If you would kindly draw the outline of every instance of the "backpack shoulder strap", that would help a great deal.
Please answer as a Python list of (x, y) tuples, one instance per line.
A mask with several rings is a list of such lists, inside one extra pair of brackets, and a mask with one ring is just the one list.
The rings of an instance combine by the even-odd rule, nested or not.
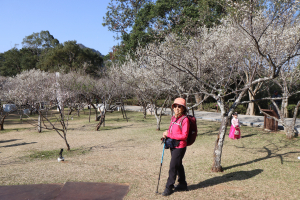
[[(169, 128), (170, 133), (172, 134), (172, 128), (174, 124), (180, 125), (176, 123), (178, 119), (175, 118), (175, 116), (172, 116), (171, 121), (172, 123)], [(177, 119), (174, 121), (173, 123), (173, 119)]]
[(185, 116), (182, 117), (179, 124), (180, 128), (182, 129), (182, 123), (185, 118), (187, 118), (186, 114)]

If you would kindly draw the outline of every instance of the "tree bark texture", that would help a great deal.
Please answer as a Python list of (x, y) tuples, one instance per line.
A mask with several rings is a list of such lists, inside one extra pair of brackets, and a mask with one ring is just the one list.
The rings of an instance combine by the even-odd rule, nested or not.
[[(254, 116), (255, 114), (255, 112), (254, 107), (255, 109), (254, 105), (256, 104), (252, 103), (249, 103), (248, 106), (247, 110), (246, 115), (249, 115)], [(249, 90), (248, 95), (249, 93), (249, 99), (250, 101), (254, 100), (254, 98), (251, 92)]]
[(101, 115), (99, 122), (96, 127), (97, 132), (98, 131), (103, 123), (104, 121), (104, 117), (105, 116)]
[(70, 151), (70, 145), (68, 143), (66, 138), (64, 139), (67, 147), (67, 151)]
[(158, 115), (157, 113), (157, 109), (155, 106), (155, 112), (154, 110), (157, 123), (157, 127), (156, 130), (159, 131), (160, 129), (161, 115)]
[(287, 118), (289, 117), (288, 108), (287, 110), (288, 104), (288, 98), (287, 97), (282, 99), (282, 104), (281, 111), (286, 119)]
[(147, 106), (145, 106), (147, 105), (143, 106), (143, 109), (144, 119), (146, 119), (147, 111)]
[(300, 106), (300, 102), (299, 100), (294, 110), (294, 113), (292, 121), (290, 125), (286, 127), (285, 128), (286, 137), (289, 139), (292, 139), (295, 135), (295, 125), (297, 117), (298, 111)]
[(89, 121), (90, 123), (91, 111), (91, 106), (89, 106)]
[(41, 121), (41, 114), (39, 110), (38, 123), (38, 132), (41, 133), (42, 132)]
[(99, 121), (98, 115), (97, 108), (95, 108), (95, 121)]
[[(201, 94), (195, 94), (195, 99), (197, 104), (203, 100), (203, 95)], [(200, 105), (199, 103), (198, 110), (203, 110), (203, 104), (201, 103)]]
[(2, 116), (2, 118), (0, 122), (0, 130), (4, 130), (4, 121), (6, 117), (7, 116)]
[(124, 104), (123, 104), (121, 109), (123, 114), (124, 111), (123, 117), (124, 119), (124, 114), (128, 123), (128, 120), (125, 109)]
[(218, 137), (215, 143), (214, 153), (213, 154), (214, 160), (213, 165), (211, 169), (214, 172), (222, 172), (223, 170), (222, 166), (221, 165), (221, 160), (222, 150), (224, 142), (226, 131), (228, 120), (229, 117), (227, 116), (223, 116), (222, 119), (221, 126), (219, 130)]

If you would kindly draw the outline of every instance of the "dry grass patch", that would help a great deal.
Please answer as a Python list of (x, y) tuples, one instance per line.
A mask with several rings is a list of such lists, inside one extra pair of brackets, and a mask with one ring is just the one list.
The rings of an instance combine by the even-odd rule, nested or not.
[[(51, 183), (63, 183), (69, 181), (92, 182), (126, 183), (130, 185), (130, 190), (125, 199), (297, 199), (300, 195), (300, 162), (297, 158), (300, 154), (299, 139), (287, 140), (284, 134), (278, 133), (268, 133), (259, 128), (242, 127), (242, 140), (231, 140), (226, 136), (223, 150), (222, 163), (225, 170), (223, 173), (211, 173), (210, 169), (213, 160), (212, 155), (214, 144), (220, 123), (198, 120), (199, 133), (195, 144), (188, 148), (183, 162), (185, 167), (189, 191), (175, 193), (168, 197), (155, 194), (163, 145), (159, 142), (162, 132), (168, 128), (170, 116), (164, 116), (162, 122), (162, 131), (156, 131), (156, 121), (153, 115), (144, 120), (141, 113), (128, 112), (129, 122), (125, 121), (120, 112), (108, 113), (106, 119), (105, 128), (101, 127), (100, 131), (95, 131), (96, 121), (95, 123), (93, 115), (89, 124), (87, 112), (69, 121), (68, 141), (71, 147), (71, 152), (64, 152), (65, 162), (56, 162), (60, 148), (65, 148), (64, 141), (53, 131), (45, 131), (39, 133), (31, 126), (20, 122), (11, 116), (3, 127), (7, 130), (0, 132), (0, 185)], [(170, 159), (170, 153), (166, 149), (160, 180), (159, 192), (163, 191), (168, 175), (168, 167)]]

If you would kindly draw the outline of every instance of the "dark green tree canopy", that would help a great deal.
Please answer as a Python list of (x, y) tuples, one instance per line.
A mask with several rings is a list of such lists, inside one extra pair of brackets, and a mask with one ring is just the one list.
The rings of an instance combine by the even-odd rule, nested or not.
[(107, 26), (109, 30), (117, 33), (121, 33), (121, 35), (128, 32), (128, 31), (133, 25), (136, 17), (140, 9), (146, 4), (152, 1), (150, 0), (111, 0), (107, 9), (108, 10), (105, 17), (103, 17), (104, 21), (103, 26)]
[(22, 44), (23, 44), (23, 48), (19, 50), (15, 48), (0, 54), (0, 76), (14, 76), (20, 73), (24, 70), (34, 69), (39, 69), (53, 72), (62, 70), (67, 72), (72, 70), (77, 71), (81, 70), (83, 72), (97, 77), (99, 69), (103, 66), (103, 59), (101, 54), (95, 50), (81, 46), (75, 41), (68, 41), (62, 44), (49, 33), (49, 31), (42, 31), (39, 33), (34, 33), (24, 38)]
[(22, 44), (24, 47), (37, 49), (38, 48), (43, 49), (48, 48), (52, 48), (59, 44), (59, 41), (51, 35), (49, 31), (42, 31), (39, 33), (34, 33), (24, 38)]
[(103, 62), (103, 58), (99, 55), (89, 48), (82, 48), (78, 45), (76, 41), (67, 41), (63, 43), (65, 44), (60, 44), (53, 48), (49, 49), (47, 53), (43, 55), (42, 60), (37, 64), (38, 68), (45, 71), (49, 71), (53, 72), (62, 70), (66, 72), (73, 71), (82, 70), (86, 73), (96, 76), (98, 71), (102, 66)]
[[(164, 40), (164, 35), (173, 32), (180, 34), (185, 30), (190, 31), (189, 34), (193, 34), (193, 28), (205, 25), (211, 27), (219, 23), (221, 18), (225, 15), (225, 10), (222, 5), (224, 0), (158, 0), (154, 1), (139, 1), (139, 5), (132, 16), (126, 18), (126, 27), (132, 27), (130, 32), (123, 31), (121, 36), (122, 40), (122, 43), (117, 50), (123, 51), (116, 54), (115, 58), (120, 62), (129, 51), (134, 55), (134, 51), (139, 44), (143, 46), (151, 42), (157, 41), (159, 42)], [(114, 6), (108, 7), (107, 15), (109, 14), (110, 18), (106, 16), (106, 24), (102, 25), (108, 25), (108, 19), (114, 20), (110, 23), (109, 30), (116, 32), (120, 32), (123, 26), (116, 26), (124, 23), (117, 15), (121, 13), (121, 16), (126, 17), (128, 13), (124, 6), (119, 8)], [(127, 3), (136, 1), (128, 1), (114, 0), (122, 5)]]
[(22, 56), (20, 51), (16, 48), (15, 48), (10, 49), (10, 50), (0, 54), (0, 75), (3, 76), (13, 76), (22, 71), (21, 62)]

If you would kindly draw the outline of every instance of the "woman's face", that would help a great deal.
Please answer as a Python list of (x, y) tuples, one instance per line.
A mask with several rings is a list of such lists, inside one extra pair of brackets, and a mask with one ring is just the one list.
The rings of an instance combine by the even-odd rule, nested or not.
[(184, 108), (182, 105), (175, 104), (174, 106), (173, 104), (173, 108), (175, 115), (180, 115), (182, 112), (183, 114)]

